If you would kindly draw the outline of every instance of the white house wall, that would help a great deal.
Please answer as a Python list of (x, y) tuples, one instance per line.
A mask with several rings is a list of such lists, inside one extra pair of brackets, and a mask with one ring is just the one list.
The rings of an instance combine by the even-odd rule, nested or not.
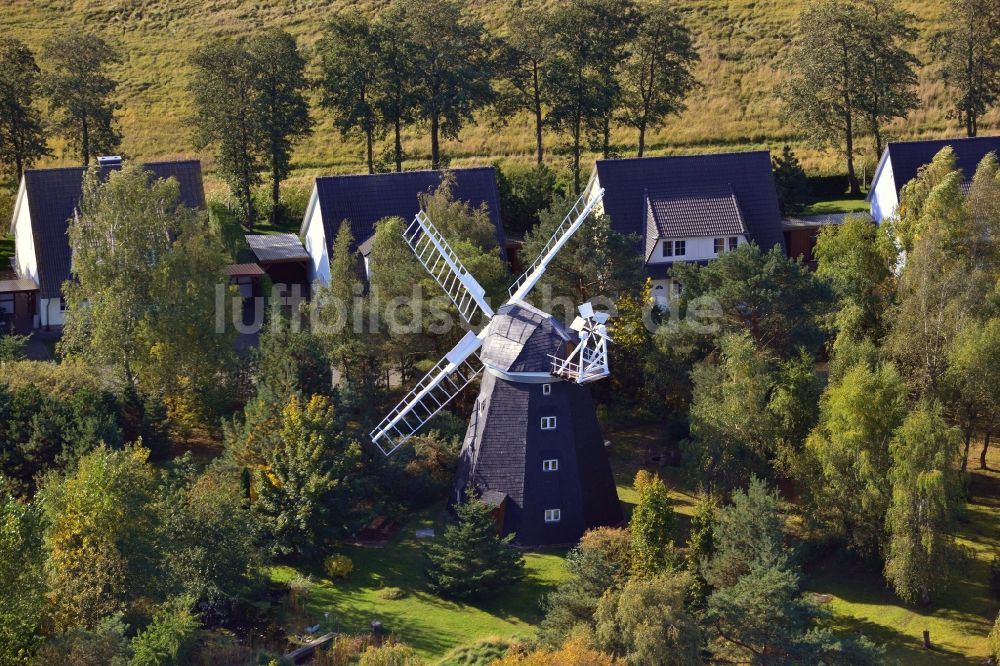
[(39, 325), (44, 328), (49, 327), (61, 327), (64, 323), (64, 313), (61, 308), (61, 298), (43, 299), (39, 300)]
[(319, 282), (324, 285), (328, 285), (330, 281), (329, 251), (316, 186), (314, 186), (307, 211), (307, 216), (302, 232), (305, 247), (310, 256), (309, 275), (310, 282)]
[[(34, 280), (38, 285), (38, 266), (32, 231), (28, 199), (24, 182), (22, 178), (17, 197), (13, 224), (15, 240), (15, 258), (16, 272), (20, 278)], [(1, 271), (7, 267), (0, 267)]]
[[(664, 264), (676, 261), (700, 261), (716, 259), (719, 255), (715, 253), (714, 244), (715, 237), (696, 237), (698, 238), (669, 239), (670, 243), (676, 240), (685, 240), (685, 255), (677, 257), (663, 257), (663, 240), (658, 240), (651, 256), (647, 262), (649, 264)], [(737, 236), (739, 244), (744, 244), (746, 240), (745, 236)], [(728, 237), (724, 237), (728, 241)]]
[(879, 224), (885, 219), (893, 215), (898, 205), (898, 197), (892, 169), (892, 163), (890, 159), (886, 159), (871, 190), (870, 201), (870, 210), (872, 218)]

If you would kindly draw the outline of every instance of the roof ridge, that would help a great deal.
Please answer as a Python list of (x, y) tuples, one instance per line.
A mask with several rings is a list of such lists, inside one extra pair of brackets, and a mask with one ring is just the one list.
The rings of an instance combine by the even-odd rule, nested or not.
[(727, 156), (741, 156), (761, 154), (770, 154), (770, 149), (756, 149), (758, 150), (738, 151), (727, 151), (712, 153), (678, 154), (674, 155), (665, 155), (619, 158), (598, 159), (594, 163), (617, 163), (630, 162), (644, 160), (648, 161), (657, 160), (712, 158)]
[(901, 140), (891, 141), (887, 142), (887, 146), (913, 144), (940, 143), (948, 143), (958, 141), (971, 141), (993, 139), (1000, 140), (1000, 135), (990, 135), (988, 136), (962, 137), (952, 137), (933, 139), (923, 139)]
[[(113, 168), (112, 165), (70, 165), (53, 167), (31, 168), (23, 170), (25, 174), (32, 173), (39, 173), (60, 171), (81, 170), (86, 170), (92, 167), (105, 168)], [(138, 162), (139, 166), (148, 166), (172, 164), (185, 164), (194, 163), (201, 164), (201, 160), (197, 158), (180, 160), (162, 160)]]
[(323, 180), (344, 179), (382, 177), (400, 176), (417, 174), (438, 173), (445, 173), (451, 171), (466, 171), (495, 170), (494, 166), (471, 166), (469, 167), (458, 167), (447, 169), (419, 169), (400, 171), (385, 172), (370, 174), (359, 173), (357, 174), (334, 174), (317, 176), (313, 179), (317, 181)]

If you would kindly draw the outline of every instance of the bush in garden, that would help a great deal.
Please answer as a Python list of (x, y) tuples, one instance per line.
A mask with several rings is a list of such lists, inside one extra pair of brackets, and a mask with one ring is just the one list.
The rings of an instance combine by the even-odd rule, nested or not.
[(354, 566), (352, 560), (348, 557), (342, 554), (336, 554), (324, 558), (324, 571), (329, 578), (334, 579), (340, 579), (348, 577), (353, 570)]

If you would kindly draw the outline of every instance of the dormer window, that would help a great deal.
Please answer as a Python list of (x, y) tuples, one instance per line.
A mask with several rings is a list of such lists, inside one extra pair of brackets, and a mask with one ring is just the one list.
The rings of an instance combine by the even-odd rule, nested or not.
[(728, 240), (728, 247), (729, 251), (734, 250), (738, 247), (738, 241), (739, 241), (738, 237), (730, 237)]

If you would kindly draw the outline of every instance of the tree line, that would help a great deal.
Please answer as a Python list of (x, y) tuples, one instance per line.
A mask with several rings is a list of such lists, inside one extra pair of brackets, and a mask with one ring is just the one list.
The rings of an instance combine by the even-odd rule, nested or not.
[[(887, 126), (897, 119), (904, 119), (921, 104), (916, 92), (918, 58), (909, 50), (918, 38), (915, 15), (890, 0), (816, 0), (807, 4), (799, 17), (796, 41), (784, 67), (790, 79), (779, 87), (787, 119), (819, 144), (834, 146), (843, 152), (852, 195), (861, 192), (854, 161), (859, 137), (870, 136), (876, 156), (881, 155), (886, 138)], [(943, 79), (952, 108), (951, 116), (964, 125), (968, 137), (977, 135), (980, 118), (995, 105), (1000, 95), (1000, 4), (993, 0), (947, 0), (943, 28), (929, 35), (928, 41), (934, 60), (933, 74)]]
[[(684, 97), (696, 85), (690, 70), (698, 58), (679, 13), (665, 0), (600, 2), (596, 0), (574, 0), (552, 9), (519, 3), (508, 12), (502, 34), (490, 34), (460, 0), (397, 0), (375, 17), (355, 11), (341, 12), (324, 25), (314, 54), (305, 52), (286, 31), (273, 29), (239, 39), (221, 39), (203, 46), (191, 55), (194, 144), (198, 149), (213, 147), (219, 172), (231, 187), (240, 219), (248, 226), (254, 218), (252, 191), (267, 172), (272, 186), (273, 216), (280, 216), (279, 183), (288, 175), (294, 142), (313, 131), (308, 94), (317, 90), (320, 105), (343, 137), (362, 137), (369, 173), (384, 168), (375, 147), (390, 132), (393, 138), (385, 156), (399, 172), (406, 157), (401, 133), (415, 124), (430, 133), (432, 168), (444, 166), (441, 141), (458, 138), (464, 127), (482, 114), (500, 128), (516, 113), (530, 112), (535, 126), (537, 163), (543, 164), (545, 130), (567, 137), (571, 147), (575, 190), (580, 190), (580, 154), (589, 147), (611, 156), (610, 132), (620, 124), (638, 131), (638, 155), (644, 154), (647, 132), (684, 108)], [(0, 158), (15, 176), (49, 152), (45, 142), (48, 131), (35, 102), (43, 95), (58, 118), (54, 128), (87, 164), (96, 155), (117, 150), (121, 139), (114, 124), (116, 81), (109, 70), (122, 59), (116, 49), (99, 35), (79, 31), (50, 38), (41, 54), (50, 67), (41, 75), (31, 51), (16, 39), (6, 38), (0, 51), (0, 69), (5, 83), (0, 92)], [(307, 75), (309, 61), (316, 62), (318, 77)]]

